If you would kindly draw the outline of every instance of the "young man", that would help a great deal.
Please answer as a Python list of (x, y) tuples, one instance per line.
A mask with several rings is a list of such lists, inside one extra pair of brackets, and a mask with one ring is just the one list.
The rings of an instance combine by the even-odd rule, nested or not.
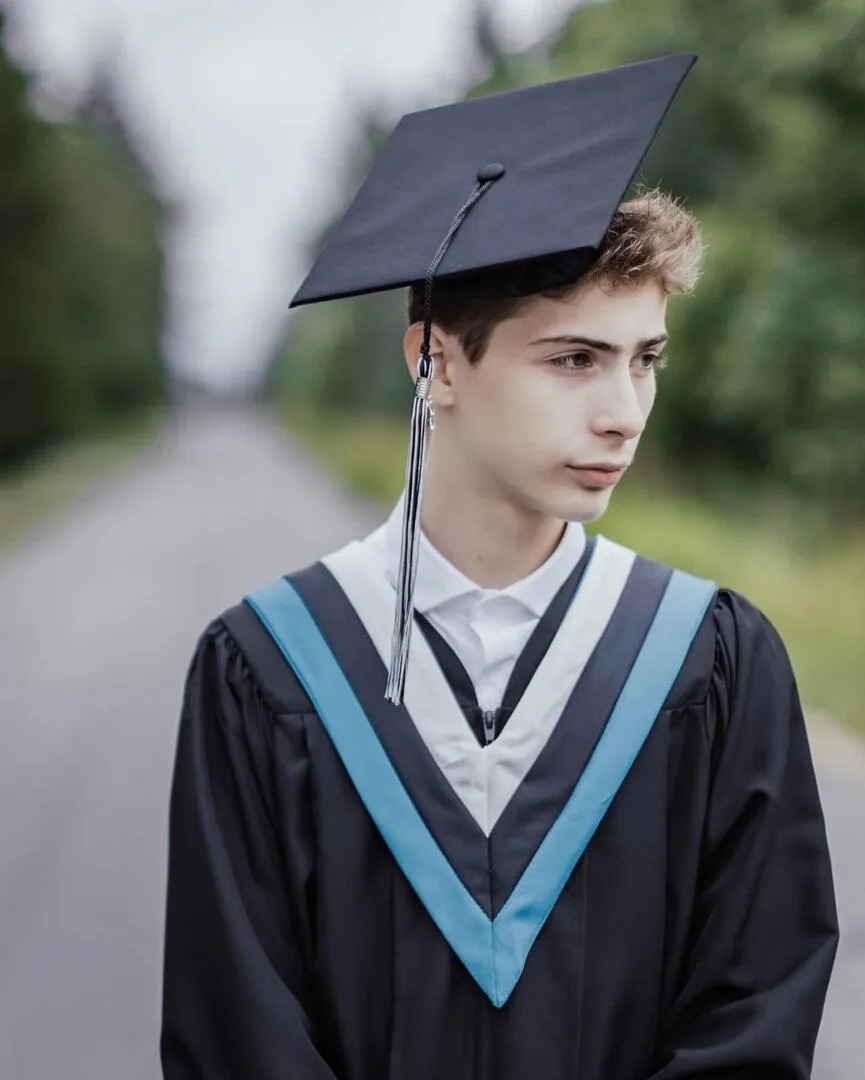
[[(675, 58), (591, 77), (421, 115), (424, 140), (445, 122), (488, 140), (475, 188), (442, 243), (422, 248), (431, 272), (412, 268), (405, 356), (417, 384), (406, 493), (386, 523), (371, 535), (257, 592), (215, 621), (203, 634), (188, 679), (173, 788), (162, 1057), (167, 1080), (385, 1080), (805, 1080), (838, 938), (829, 859), (802, 716), (784, 647), (766, 619), (742, 597), (645, 559), (582, 528), (602, 513), (633, 456), (652, 407), (666, 336), (667, 297), (691, 289), (699, 270), (700, 242), (694, 218), (660, 192), (623, 203), (591, 195), (604, 224), (595, 243), (566, 231), (556, 247), (542, 216), (558, 231), (562, 210), (554, 202), (529, 215), (545, 256), (513, 258), (513, 218), (491, 239), (513, 183), (542, 151), (566, 156), (569, 139), (537, 127), (566, 96), (576, 115), (597, 118), (608, 144), (587, 120), (567, 173), (573, 179), (636, 139), (612, 186), (625, 187), (690, 60)], [(327, 294), (394, 284), (381, 264), (371, 282), (342, 242), (375, 248), (377, 232), (358, 227), (391, 191), (399, 152), (386, 154), (323, 254)], [(437, 274), (447, 250), (468, 274)], [(615, 122), (639, 109), (633, 135)], [(516, 138), (489, 132), (499, 117)]]

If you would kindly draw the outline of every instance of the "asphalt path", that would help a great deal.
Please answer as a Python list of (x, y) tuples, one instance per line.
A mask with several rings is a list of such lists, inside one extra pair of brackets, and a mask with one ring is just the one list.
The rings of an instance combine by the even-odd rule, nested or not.
[[(255, 587), (371, 529), (382, 515), (349, 495), (261, 415), (191, 413), (176, 417), (158, 444), (16, 547), (0, 555), (0, 715), (3, 737), (0, 758), (0, 1077), (21, 1080), (157, 1080), (167, 806), (183, 676), (198, 635), (208, 620)], [(865, 1057), (865, 752), (858, 742), (816, 722), (812, 734), (832, 844), (842, 917), (843, 943), (818, 1049), (815, 1080), (862, 1080)]]

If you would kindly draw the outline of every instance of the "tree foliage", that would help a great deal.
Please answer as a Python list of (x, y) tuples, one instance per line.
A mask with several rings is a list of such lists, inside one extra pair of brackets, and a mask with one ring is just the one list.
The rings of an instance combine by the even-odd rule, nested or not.
[[(471, 93), (483, 93), (678, 51), (694, 51), (701, 57), (643, 166), (640, 179), (682, 196), (703, 221), (708, 248), (704, 277), (694, 296), (671, 302), (672, 361), (664, 376), (649, 441), (669, 469), (684, 463), (691, 474), (727, 472), (803, 495), (835, 511), (865, 513), (865, 360), (865, 307), (861, 299), (865, 276), (865, 11), (857, 0), (727, 0), (722, 4), (693, 0), (610, 0), (578, 8), (548, 47), (494, 66), (493, 75)], [(307, 395), (321, 405), (389, 409), (405, 404), (407, 379), (399, 355), (400, 298), (391, 296), (324, 306), (295, 320), (280, 366), (282, 392)]]
[(164, 264), (158, 237), (162, 210), (130, 152), (108, 125), (85, 121), (51, 124), (35, 116), (28, 105), (26, 78), (0, 49), (0, 293), (0, 469), (15, 465), (50, 443), (95, 428), (139, 408), (159, 401), (165, 393), (165, 375), (159, 342)]

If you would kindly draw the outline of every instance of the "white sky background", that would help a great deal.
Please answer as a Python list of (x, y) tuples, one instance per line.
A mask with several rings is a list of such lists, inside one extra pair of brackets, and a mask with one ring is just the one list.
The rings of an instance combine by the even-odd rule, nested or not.
[[(304, 245), (331, 206), (358, 104), (385, 101), (395, 112), (452, 100), (478, 76), (470, 29), (475, 5), (469, 0), (8, 0), (8, 47), (53, 96), (72, 100), (86, 87), (94, 62), (108, 54), (119, 56), (120, 90), (133, 127), (144, 141), (163, 189), (184, 211), (167, 239), (170, 302), (166, 344), (171, 364), (220, 388), (255, 376), (284, 323), (287, 304), (306, 270)], [(551, 31), (578, 0), (492, 0), (500, 35), (507, 46), (522, 49)]]

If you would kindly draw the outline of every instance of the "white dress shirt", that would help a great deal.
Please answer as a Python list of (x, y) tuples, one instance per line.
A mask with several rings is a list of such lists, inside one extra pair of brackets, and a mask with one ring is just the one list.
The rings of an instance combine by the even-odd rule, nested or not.
[[(414, 597), (414, 608), (426, 617), (451, 646), (462, 662), (476, 690), (480, 707), (486, 711), (500, 707), (512, 668), (543, 613), (582, 555), (586, 542), (585, 531), (580, 524), (569, 522), (557, 547), (544, 563), (529, 575), (501, 589), (481, 587), (465, 575), (440, 553), (422, 532)], [(362, 541), (374, 555), (395, 589), (400, 551), (402, 498), (391, 513), (386, 522)]]

